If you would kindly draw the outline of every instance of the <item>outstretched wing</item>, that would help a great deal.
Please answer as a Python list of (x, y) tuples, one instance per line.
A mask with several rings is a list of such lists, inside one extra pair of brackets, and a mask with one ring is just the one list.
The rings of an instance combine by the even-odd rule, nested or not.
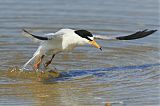
[(36, 40), (51, 40), (57, 38), (61, 38), (61, 35), (65, 34), (60, 32), (54, 33), (49, 33), (42, 36), (39, 36), (31, 33), (24, 29), (23, 28), (23, 32), (25, 32), (29, 38), (30, 37), (31, 37), (35, 39)]
[(39, 40), (50, 40), (46, 37), (38, 36), (31, 33), (24, 29), (22, 30), (29, 35), (30, 35), (35, 38)]
[(132, 40), (142, 38), (150, 35), (157, 31), (158, 30), (148, 30), (146, 29), (142, 31), (139, 31), (135, 33), (125, 36), (112, 37), (108, 37), (103, 35), (94, 35), (95, 40), (96, 39), (105, 40)]

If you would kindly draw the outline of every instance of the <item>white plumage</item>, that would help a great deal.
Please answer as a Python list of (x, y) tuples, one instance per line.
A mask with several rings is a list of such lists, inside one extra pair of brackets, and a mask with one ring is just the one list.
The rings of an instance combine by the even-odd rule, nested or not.
[[(23, 31), (26, 32), (28, 36), (32, 37), (33, 39), (38, 40), (39, 43), (40, 41), (40, 45), (37, 50), (34, 54), (32, 58), (24, 65), (22, 69), (26, 69), (25, 68), (31, 61), (37, 57), (40, 58), (44, 55), (44, 56), (49, 53), (54, 55), (61, 52), (66, 51), (68, 52), (73, 50), (76, 47), (82, 45), (89, 44), (93, 41), (90, 41), (87, 39), (80, 36), (75, 33), (75, 30), (71, 29), (62, 29), (58, 31), (59, 32), (46, 34), (45, 35), (41, 37), (46, 38), (47, 38), (47, 40), (37, 39), (35, 36), (37, 35), (34, 35), (25, 30)], [(101, 48), (98, 44), (97, 45), (95, 41), (93, 45), (97, 46), (97, 48)], [(93, 38), (93, 36), (88, 36), (90, 39), (94, 41)], [(87, 38), (87, 35), (86, 36)]]
[(66, 29), (62, 29), (56, 32), (57, 33), (52, 33), (46, 34), (43, 36), (39, 36), (32, 34), (25, 30), (22, 30), (28, 35), (25, 35), (34, 39), (40, 43), (40, 45), (37, 50), (34, 54), (32, 58), (27, 62), (26, 62), (22, 68), (22, 70), (33, 60), (35, 60), (35, 58), (38, 58), (37, 62), (34, 64), (34, 68), (37, 70), (43, 59), (45, 55), (49, 54), (47, 53), (53, 54), (52, 58), (47, 63), (46, 61), (45, 67), (47, 67), (51, 62), (55, 55), (61, 52), (66, 51), (72, 51), (75, 47), (87, 44), (90, 44), (99, 49), (102, 50), (100, 46), (96, 43), (95, 39), (106, 40), (131, 40), (141, 38), (149, 35), (157, 31), (158, 30), (147, 30), (139, 31), (133, 34), (127, 36), (113, 37), (109, 37), (101, 35), (91, 35), (93, 34), (86, 30), (80, 30)]

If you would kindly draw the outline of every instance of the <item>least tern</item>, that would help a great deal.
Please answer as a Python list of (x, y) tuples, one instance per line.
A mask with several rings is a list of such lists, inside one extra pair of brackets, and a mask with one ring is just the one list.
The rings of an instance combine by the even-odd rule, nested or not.
[(92, 45), (97, 48), (101, 50), (102, 50), (101, 46), (96, 42), (96, 39), (105, 40), (130, 40), (142, 38), (147, 36), (157, 31), (158, 30), (147, 30), (139, 31), (135, 33), (125, 36), (112, 37), (108, 37), (104, 35), (95, 35), (90, 32), (86, 30), (80, 30), (66, 29), (62, 29), (54, 33), (49, 33), (42, 36), (38, 36), (27, 31), (28, 30), (23, 29), (23, 30), (27, 35), (27, 36), (31, 37), (36, 40), (40, 43), (40, 45), (37, 50), (34, 54), (32, 58), (27, 62), (26, 62), (22, 68), (23, 71), (29, 63), (33, 60), (35, 61), (34, 68), (36, 70), (38, 70), (43, 59), (48, 53), (52, 54), (52, 58), (44, 64), (45, 69), (47, 67), (48, 67), (49, 63), (50, 65), (52, 61), (56, 54), (60, 53), (61, 52), (67, 51), (68, 52), (72, 51), (75, 47), (88, 44)]

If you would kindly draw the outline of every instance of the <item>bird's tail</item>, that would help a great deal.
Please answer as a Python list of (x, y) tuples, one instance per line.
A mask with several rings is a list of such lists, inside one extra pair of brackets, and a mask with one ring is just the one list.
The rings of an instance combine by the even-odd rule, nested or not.
[(37, 56), (35, 54), (32, 58), (23, 65), (22, 70), (24, 70), (29, 63)]
[(40, 46), (34, 54), (32, 58), (30, 59), (23, 65), (22, 70), (22, 72), (31, 61), (35, 60), (36, 57), (40, 57), (45, 54), (44, 53), (43, 51), (42, 53), (42, 47)]
[(46, 37), (38, 36), (31, 33), (24, 29), (22, 29), (24, 33), (25, 31), (25, 34), (24, 35), (30, 38), (32, 38), (37, 41), (38, 40), (48, 40), (48, 38)]

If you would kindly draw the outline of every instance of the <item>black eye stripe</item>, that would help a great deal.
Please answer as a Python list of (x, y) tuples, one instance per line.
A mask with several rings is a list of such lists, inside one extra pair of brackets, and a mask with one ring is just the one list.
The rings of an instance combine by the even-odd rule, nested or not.
[(93, 36), (89, 31), (85, 30), (76, 30), (75, 33), (83, 38), (85, 38), (89, 40), (89, 41), (93, 41), (88, 37), (93, 37)]

